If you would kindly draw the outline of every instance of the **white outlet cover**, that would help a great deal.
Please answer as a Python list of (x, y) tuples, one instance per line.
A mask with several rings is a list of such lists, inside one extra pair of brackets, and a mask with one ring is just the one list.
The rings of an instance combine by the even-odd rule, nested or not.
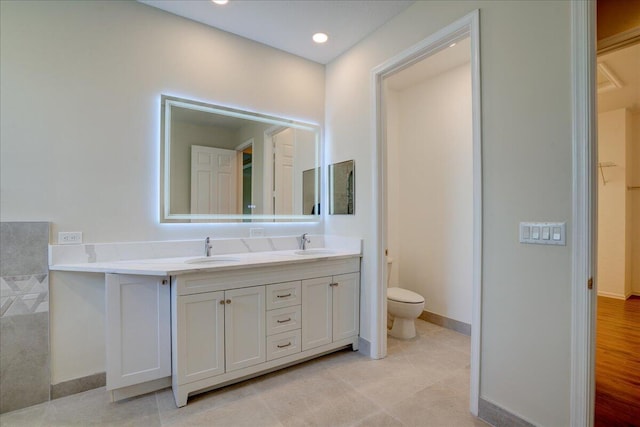
[(58, 244), (62, 245), (73, 244), (81, 244), (83, 239), (82, 238), (82, 232), (58, 232)]

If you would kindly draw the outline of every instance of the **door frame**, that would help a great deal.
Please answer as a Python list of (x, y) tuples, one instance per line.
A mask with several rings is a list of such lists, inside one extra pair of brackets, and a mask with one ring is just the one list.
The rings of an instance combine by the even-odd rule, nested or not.
[(377, 338), (371, 350), (373, 357), (380, 358), (386, 356), (387, 344), (386, 258), (385, 251), (387, 244), (387, 216), (386, 212), (387, 198), (387, 178), (385, 125), (384, 121), (385, 107), (383, 92), (383, 82), (385, 78), (445, 48), (454, 41), (469, 36), (471, 43), (472, 109), (473, 165), (473, 233), (472, 316), (470, 380), (470, 412), (477, 416), (478, 412), (480, 381), (481, 295), (482, 225), (481, 116), (480, 81), (480, 49), (479, 10), (475, 10), (376, 67), (372, 70), (373, 118), (373, 134), (376, 141), (374, 183), (374, 192), (377, 196), (377, 202), (374, 213), (376, 228), (375, 256), (376, 264), (376, 298), (372, 301)]
[(597, 294), (596, 271), (597, 259), (597, 169), (596, 62), (596, 1), (571, 1), (572, 133), (572, 211), (571, 234), (572, 253), (571, 344), (570, 425), (592, 427), (594, 419), (595, 384), (595, 329)]

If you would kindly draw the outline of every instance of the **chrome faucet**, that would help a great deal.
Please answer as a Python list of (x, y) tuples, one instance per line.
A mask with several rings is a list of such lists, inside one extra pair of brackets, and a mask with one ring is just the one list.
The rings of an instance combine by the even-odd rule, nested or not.
[(213, 246), (210, 242), (210, 237), (206, 237), (205, 242), (205, 257), (207, 257), (211, 256), (211, 250)]
[(301, 237), (300, 245), (300, 249), (302, 250), (306, 250), (306, 244), (311, 242), (309, 238), (307, 236), (308, 233), (304, 233)]

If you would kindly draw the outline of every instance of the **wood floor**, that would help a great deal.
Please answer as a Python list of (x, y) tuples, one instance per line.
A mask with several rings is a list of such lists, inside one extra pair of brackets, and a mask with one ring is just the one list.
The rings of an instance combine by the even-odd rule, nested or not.
[(598, 297), (598, 306), (596, 330), (596, 387), (595, 410), (595, 426), (599, 427), (622, 426), (640, 426), (640, 297), (632, 297), (625, 301), (603, 297)]

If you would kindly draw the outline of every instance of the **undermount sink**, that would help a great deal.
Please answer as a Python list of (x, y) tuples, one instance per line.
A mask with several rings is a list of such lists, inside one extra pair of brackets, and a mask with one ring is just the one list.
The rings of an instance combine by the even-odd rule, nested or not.
[(330, 249), (322, 248), (312, 248), (310, 249), (300, 250), (296, 250), (294, 253), (297, 255), (305, 255), (309, 256), (314, 255), (326, 255), (335, 254), (335, 251)]
[(184, 263), (189, 264), (205, 264), (214, 263), (235, 262), (239, 262), (241, 258), (226, 256), (212, 256), (208, 257), (203, 257), (191, 258), (184, 261)]

